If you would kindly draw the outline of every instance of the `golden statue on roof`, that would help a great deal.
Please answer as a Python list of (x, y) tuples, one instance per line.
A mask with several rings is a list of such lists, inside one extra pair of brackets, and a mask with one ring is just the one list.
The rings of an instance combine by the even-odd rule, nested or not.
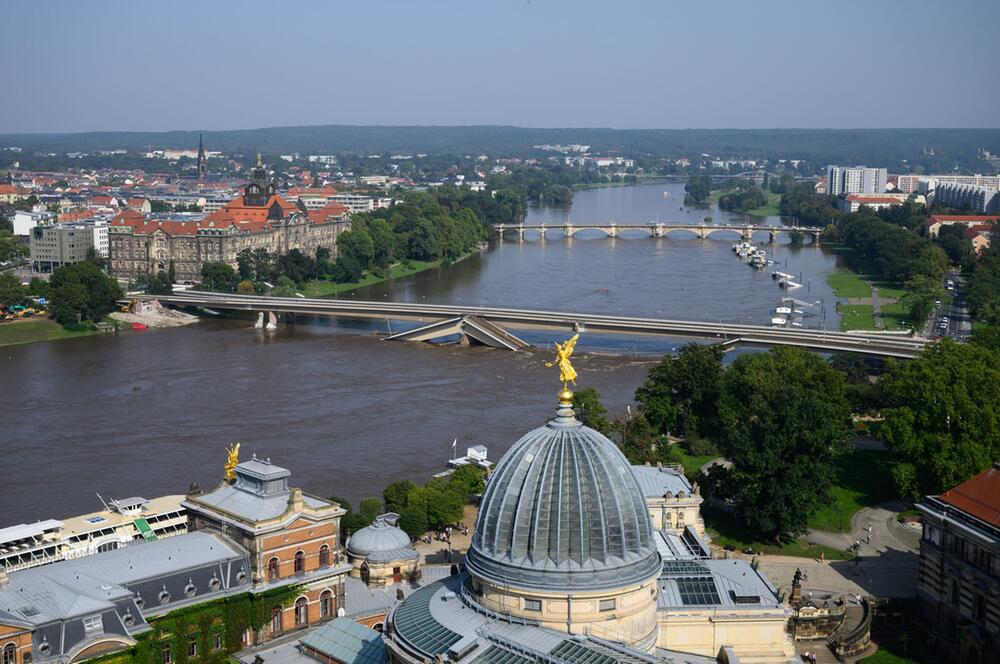
[(240, 446), (240, 442), (235, 442), (234, 444), (226, 449), (228, 455), (226, 464), (225, 465), (225, 479), (228, 481), (235, 479), (235, 468), (239, 461), (238, 461)]
[(560, 371), (560, 379), (563, 384), (563, 388), (559, 395), (561, 401), (572, 401), (572, 393), (568, 387), (569, 382), (576, 386), (577, 372), (570, 362), (570, 358), (574, 351), (579, 335), (575, 335), (560, 345), (557, 341), (555, 344), (557, 350), (556, 359), (552, 362), (546, 362), (545, 366), (548, 367), (558, 366)]

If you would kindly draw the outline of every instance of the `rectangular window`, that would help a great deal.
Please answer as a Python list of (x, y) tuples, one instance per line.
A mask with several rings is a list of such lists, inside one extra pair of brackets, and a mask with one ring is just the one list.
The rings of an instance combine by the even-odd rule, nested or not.
[(171, 649), (169, 645), (164, 645), (162, 652), (162, 664), (171, 664), (172, 659), (171, 654)]
[(193, 639), (189, 639), (188, 648), (188, 657), (192, 658), (197, 656), (197, 645), (196, 640), (192, 638)]
[(103, 633), (103, 623), (101, 615), (86, 617), (83, 620), (83, 624), (86, 636), (87, 635)]
[(221, 651), (223, 647), (223, 637), (222, 633), (214, 633), (214, 651)]
[(616, 607), (616, 600), (612, 598), (613, 599), (601, 599), (599, 603), (599, 611), (601, 612), (614, 611)]
[(524, 599), (524, 610), (529, 611), (536, 611), (540, 612), (542, 608), (541, 600), (533, 599)]

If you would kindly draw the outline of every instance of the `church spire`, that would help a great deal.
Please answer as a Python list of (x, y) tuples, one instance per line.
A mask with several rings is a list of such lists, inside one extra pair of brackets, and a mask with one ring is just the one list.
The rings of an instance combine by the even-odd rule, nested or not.
[(199, 136), (199, 143), (197, 160), (198, 176), (198, 180), (203, 180), (207, 173), (207, 161), (203, 145), (203, 135), (200, 131)]

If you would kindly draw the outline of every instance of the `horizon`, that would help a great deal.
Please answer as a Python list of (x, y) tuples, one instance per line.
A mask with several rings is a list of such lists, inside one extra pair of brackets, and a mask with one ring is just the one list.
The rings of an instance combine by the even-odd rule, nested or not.
[(208, 135), (214, 133), (245, 132), (332, 127), (345, 128), (429, 129), (498, 128), (533, 131), (600, 131), (623, 132), (761, 132), (807, 131), (818, 132), (947, 131), (971, 132), (1000, 130), (1000, 125), (975, 127), (914, 126), (856, 127), (666, 127), (627, 128), (606, 126), (582, 126), (578, 127), (558, 126), (535, 126), (500, 124), (401, 124), (327, 123), (329, 124), (278, 125), (236, 128), (194, 128), (110, 130), (0, 132), (0, 136), (12, 137), (49, 136), (67, 136), (91, 134), (149, 134), (202, 133)]
[[(992, 28), (1000, 17), (999, 5), (966, 0), (947, 6), (947, 21), (921, 20), (941, 10), (929, 0), (877, 3), (849, 0), (833, 16), (822, 6), (783, 1), (757, 7), (731, 1), (693, 6), (632, 2), (621, 6), (530, 0), (519, 6), (500, 4), (470, 6), (450, 0), (411, 5), (391, 0), (374, 6), (335, 6), (309, 1), (280, 6), (264, 1), (200, 4), (187, 0), (164, 7), (113, 1), (91, 6), (60, 0), (42, 3), (13, 0), (0, 9), (14, 29), (0, 48), (4, 61), (23, 65), (0, 70), (0, 85), (17, 93), (0, 123), (0, 134), (52, 134), (106, 132), (228, 131), (314, 126), (457, 127), (503, 126), (544, 129), (691, 130), (740, 129), (994, 129), (1000, 96), (992, 81)], [(955, 86), (966, 90), (978, 80), (968, 103), (955, 104), (946, 93)]]

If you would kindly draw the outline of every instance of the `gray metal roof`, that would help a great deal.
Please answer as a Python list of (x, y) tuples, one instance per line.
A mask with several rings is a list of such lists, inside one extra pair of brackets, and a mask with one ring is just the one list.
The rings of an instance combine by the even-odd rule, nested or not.
[[(664, 565), (664, 573), (658, 582), (659, 590), (657, 602), (659, 609), (698, 606), (717, 608), (782, 608), (776, 590), (764, 576), (753, 569), (746, 560), (721, 560), (669, 561)], [(697, 568), (685, 569), (695, 564)]]
[(387, 612), (397, 601), (397, 591), (402, 591), (404, 597), (412, 594), (415, 590), (450, 576), (450, 567), (446, 565), (430, 565), (423, 567), (421, 579), (414, 582), (405, 581), (384, 587), (370, 587), (359, 579), (354, 577), (346, 576), (344, 581), (345, 591), (345, 606), (348, 616), (353, 618), (366, 617)]
[(136, 544), (125, 548), (9, 573), (8, 583), (0, 587), (0, 623), (5, 615), (22, 622), (39, 625), (59, 619), (92, 614), (113, 606), (113, 601), (133, 595), (126, 585), (213, 563), (218, 563), (246, 554), (239, 547), (212, 533), (198, 531), (151, 542)]
[(553, 420), (520, 438), (497, 465), (484, 494), (466, 564), (472, 573), (498, 583), (545, 589), (608, 588), (633, 584), (656, 576), (660, 562), (644, 497), (628, 462), (617, 446), (597, 431), (581, 425), (570, 408), (562, 408)]
[(263, 480), (272, 480), (286, 478), (291, 474), (289, 470), (271, 463), (269, 459), (258, 459), (255, 454), (251, 460), (239, 463), (235, 468), (237, 474), (245, 474)]
[[(282, 515), (288, 508), (288, 492), (268, 495), (261, 495), (243, 490), (234, 485), (226, 484), (209, 493), (196, 497), (197, 502), (238, 516), (251, 521), (258, 521), (272, 519)], [(185, 506), (190, 504), (185, 500)]]
[(358, 624), (348, 618), (339, 617), (310, 632), (299, 641), (302, 646), (311, 648), (339, 662), (346, 664), (382, 664), (385, 660), (385, 645), (379, 633), (371, 629)]
[(397, 515), (380, 515), (368, 526), (359, 530), (351, 536), (346, 545), (348, 552), (353, 555), (362, 556), (374, 562), (387, 562), (395, 560), (402, 560), (415, 559), (418, 555), (406, 533), (392, 523), (391, 517)]
[(468, 597), (461, 595), (464, 577), (450, 577), (410, 595), (391, 615), (392, 629), (386, 633), (395, 643), (429, 661), (436, 655), (444, 655), (450, 661), (484, 664), (524, 664), (528, 662), (579, 664), (609, 664), (615, 662), (642, 664), (649, 662), (681, 664), (710, 664), (715, 659), (657, 649), (655, 656), (623, 646), (591, 637), (575, 636), (529, 624), (507, 621), (502, 616), (489, 615), (473, 608)]
[(647, 498), (662, 497), (669, 491), (675, 496), (683, 491), (688, 494), (692, 494), (692, 486), (684, 475), (673, 468), (633, 465), (632, 471), (643, 495)]

